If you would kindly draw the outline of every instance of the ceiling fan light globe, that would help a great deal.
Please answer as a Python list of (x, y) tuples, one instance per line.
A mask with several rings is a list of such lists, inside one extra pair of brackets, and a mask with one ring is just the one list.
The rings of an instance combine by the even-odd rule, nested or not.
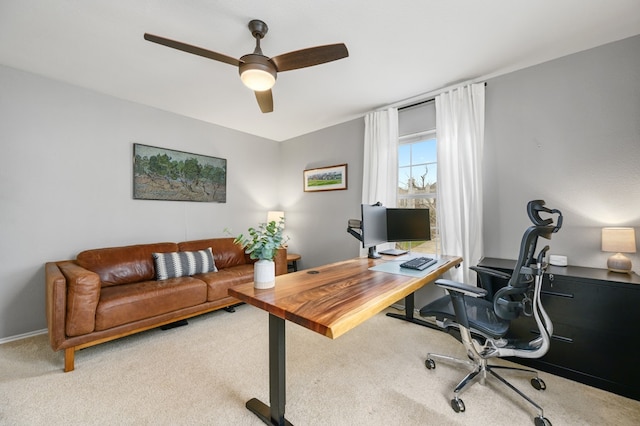
[(241, 79), (243, 83), (249, 88), (254, 91), (265, 91), (271, 89), (274, 85), (276, 80), (275, 76), (271, 73), (267, 71), (260, 69), (245, 69), (241, 74)]
[(270, 62), (268, 57), (255, 53), (246, 55), (240, 58), (241, 63), (239, 67), (239, 72), (242, 82), (249, 88), (254, 91), (263, 91), (270, 90), (276, 82), (276, 67)]

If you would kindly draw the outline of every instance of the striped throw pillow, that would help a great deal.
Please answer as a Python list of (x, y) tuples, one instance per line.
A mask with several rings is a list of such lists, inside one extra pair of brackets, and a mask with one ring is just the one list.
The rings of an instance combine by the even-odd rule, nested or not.
[(156, 275), (157, 280), (164, 280), (170, 278), (193, 275), (196, 274), (217, 271), (213, 257), (211, 248), (204, 249), (206, 250), (160, 253), (153, 253)]

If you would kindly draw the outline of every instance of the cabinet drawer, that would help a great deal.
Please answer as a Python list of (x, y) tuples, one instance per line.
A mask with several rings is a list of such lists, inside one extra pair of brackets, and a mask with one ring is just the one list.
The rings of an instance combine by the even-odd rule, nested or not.
[[(541, 300), (554, 325), (554, 333), (548, 353), (539, 359), (512, 358), (512, 361), (640, 400), (640, 364), (636, 359), (640, 349), (640, 333), (636, 330), (640, 323), (640, 277), (636, 274), (617, 274), (603, 269), (569, 266), (565, 267), (550, 267), (544, 277)], [(533, 330), (537, 330), (533, 318), (523, 317), (511, 322), (510, 336), (529, 340), (535, 336)], [(511, 274), (515, 260), (487, 258), (482, 261), (480, 266), (502, 270)], [(489, 283), (494, 291), (506, 284), (505, 280), (491, 279)]]
[(640, 288), (629, 287), (625, 288), (616, 287), (604, 282), (566, 277), (551, 274), (544, 278), (541, 298), (543, 306), (552, 320), (592, 330), (607, 331), (625, 328), (625, 324), (640, 324), (640, 309), (638, 309), (638, 301), (640, 297)]
[[(601, 332), (577, 326), (554, 322), (554, 331), (549, 350), (540, 360), (544, 362), (608, 381), (631, 385), (640, 382), (640, 370), (637, 365), (638, 342), (627, 335), (617, 333)], [(513, 337), (531, 339), (539, 335), (534, 319), (527, 318), (526, 320), (512, 322)]]
[(569, 324), (573, 324), (576, 320), (576, 314), (581, 308), (575, 304), (577, 303), (576, 298), (580, 301), (581, 297), (579, 293), (576, 296), (576, 290), (572, 283), (562, 282), (557, 282), (557, 280), (550, 280), (545, 276), (543, 281), (543, 285), (541, 291), (541, 299), (542, 305), (547, 313), (553, 321), (558, 321)]

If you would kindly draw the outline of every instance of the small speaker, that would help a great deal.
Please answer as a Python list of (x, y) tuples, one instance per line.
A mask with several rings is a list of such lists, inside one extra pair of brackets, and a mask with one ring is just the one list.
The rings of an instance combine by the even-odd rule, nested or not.
[(559, 255), (550, 255), (549, 259), (549, 263), (552, 265), (557, 266), (567, 266), (568, 263), (567, 256)]

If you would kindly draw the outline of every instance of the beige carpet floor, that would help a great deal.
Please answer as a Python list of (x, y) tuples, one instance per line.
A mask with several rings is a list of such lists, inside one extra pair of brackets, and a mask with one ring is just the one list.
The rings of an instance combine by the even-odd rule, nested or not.
[[(219, 311), (189, 320), (189, 325), (166, 331), (154, 330), (80, 351), (76, 356), (76, 371), (62, 373), (63, 355), (50, 350), (45, 334), (0, 345), (0, 425), (261, 425), (261, 421), (245, 408), (244, 403), (254, 396), (268, 403), (267, 313), (244, 304), (234, 313)], [(462, 345), (448, 335), (379, 314), (335, 341), (287, 322), (287, 419), (296, 425), (532, 425), (535, 412), (524, 400), (492, 381), (485, 386), (477, 384), (462, 394), (467, 411), (457, 414), (448, 406), (451, 392), (464, 373), (442, 362), (432, 372), (424, 368), (424, 356), (429, 351), (463, 355)], [(539, 403), (554, 425), (640, 425), (640, 402), (542, 372), (547, 391), (535, 391), (524, 376), (515, 377), (512, 382)]]

